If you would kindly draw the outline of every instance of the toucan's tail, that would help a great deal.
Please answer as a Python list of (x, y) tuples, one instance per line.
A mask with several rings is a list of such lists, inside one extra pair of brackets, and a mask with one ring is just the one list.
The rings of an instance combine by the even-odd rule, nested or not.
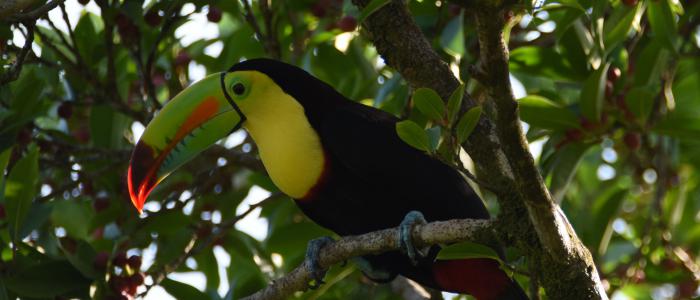
[(447, 260), (440, 260), (436, 261), (433, 267), (433, 275), (437, 284), (444, 290), (460, 293), (466, 293), (471, 295), (480, 300), (524, 300), (529, 299), (521, 287), (500, 268), (498, 263), (494, 260), (485, 258), (477, 259)]

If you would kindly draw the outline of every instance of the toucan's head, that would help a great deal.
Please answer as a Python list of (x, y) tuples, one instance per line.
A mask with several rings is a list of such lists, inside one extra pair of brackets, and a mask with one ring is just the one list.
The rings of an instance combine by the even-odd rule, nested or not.
[[(133, 151), (127, 175), (129, 192), (133, 204), (140, 212), (149, 194), (158, 183), (180, 166), (228, 134), (246, 124), (246, 120), (268, 112), (270, 99), (278, 97), (282, 93), (291, 95), (305, 106), (320, 93), (336, 93), (331, 87), (315, 78), (303, 70), (288, 64), (268, 59), (253, 59), (236, 64), (227, 71), (211, 75), (193, 84), (171, 99), (148, 125)], [(259, 103), (268, 103), (266, 106)]]

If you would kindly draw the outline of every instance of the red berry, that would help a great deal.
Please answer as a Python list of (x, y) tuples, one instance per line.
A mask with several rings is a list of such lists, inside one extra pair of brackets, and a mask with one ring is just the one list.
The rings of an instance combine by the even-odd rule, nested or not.
[(123, 13), (119, 13), (115, 18), (115, 22), (118, 27), (120, 28), (124, 28), (128, 26), (131, 22), (128, 17), (124, 14)]
[(221, 20), (222, 16), (222, 12), (219, 8), (210, 5), (209, 8), (207, 15), (207, 18), (210, 22), (217, 23)]
[(629, 149), (634, 151), (639, 149), (641, 145), (641, 136), (639, 133), (633, 132), (628, 132), (624, 134), (623, 140), (625, 144)]
[(96, 240), (98, 239), (102, 239), (104, 236), (104, 227), (99, 227), (95, 229), (92, 234), (92, 238)]
[(579, 122), (583, 128), (589, 131), (595, 130), (598, 126), (598, 124), (590, 121), (586, 118), (585, 117), (581, 117)]
[(212, 230), (212, 226), (211, 225), (207, 223), (203, 223), (198, 229), (197, 227), (197, 236), (201, 238), (206, 237), (207, 237), (211, 234)]
[(344, 17), (338, 21), (338, 26), (340, 30), (346, 32), (350, 32), (355, 30), (358, 24), (356, 19), (354, 17), (350, 16), (346, 16)]
[(60, 241), (61, 247), (67, 252), (71, 254), (75, 254), (77, 249), (77, 242), (73, 239), (68, 237), (64, 237), (60, 239)]
[(622, 0), (623, 3), (628, 6), (635, 6), (637, 4), (638, 0)]
[(127, 263), (132, 269), (136, 270), (140, 269), (142, 262), (141, 256), (133, 255), (129, 257)]
[(503, 17), (505, 22), (509, 22), (513, 19), (514, 15), (514, 12), (511, 10), (507, 10), (509, 11), (504, 12)]
[(680, 283), (678, 289), (679, 289), (679, 293), (680, 299), (690, 299), (696, 296), (696, 292), (698, 288), (698, 281), (694, 280), (692, 278), (684, 281)]
[(141, 273), (136, 273), (129, 277), (130, 284), (133, 286), (137, 287), (143, 284), (144, 282), (144, 275)]
[(162, 21), (162, 17), (160, 16), (158, 11), (154, 9), (151, 9), (145, 14), (144, 19), (147, 24), (153, 27), (154, 27), (158, 26), (161, 22)]
[(90, 1), (91, 0), (78, 0), (79, 3), (83, 5), (87, 5)]
[(116, 266), (121, 267), (125, 267), (128, 261), (127, 257), (125, 252), (120, 252), (113, 258), (112, 263)]
[(59, 106), (57, 110), (58, 116), (64, 119), (68, 119), (72, 116), (73, 112), (73, 107), (72, 103), (65, 101), (64, 100)]
[(610, 68), (607, 75), (608, 75), (608, 80), (613, 82), (618, 80), (621, 75), (621, 70), (617, 67), (612, 67), (614, 68)]
[(24, 127), (19, 131), (17, 136), (16, 139), (17, 143), (21, 144), (22, 145), (26, 145), (30, 143), (32, 139), (32, 131), (29, 127)]
[(98, 253), (97, 253), (93, 261), (93, 265), (95, 269), (100, 270), (105, 270), (107, 266), (107, 263), (109, 259), (109, 253), (103, 251)]
[(450, 17), (455, 17), (457, 16), (461, 13), (462, 7), (456, 4), (450, 3), (448, 7), (448, 13)]
[(565, 133), (567, 139), (571, 141), (578, 141), (582, 139), (583, 137), (584, 136), (582, 131), (578, 129), (567, 129)]
[(118, 276), (113, 276), (110, 280), (109, 284), (113, 291), (117, 293), (117, 294), (121, 294), (123, 291), (127, 291), (129, 287), (129, 283), (127, 278), (126, 277)]
[(312, 15), (316, 16), (317, 18), (321, 18), (325, 17), (327, 13), (327, 9), (322, 5), (321, 6), (321, 2), (318, 2), (311, 7), (311, 11)]
[(93, 202), (93, 207), (96, 212), (100, 212), (108, 208), (110, 204), (108, 199), (106, 198), (101, 197), (96, 199)]
[(178, 66), (184, 66), (188, 65), (191, 60), (191, 58), (188, 53), (184, 50), (180, 50), (175, 58), (175, 65)]
[(76, 139), (78, 141), (82, 143), (87, 143), (90, 139), (90, 132), (88, 128), (86, 127), (81, 127), (73, 131), (73, 135)]
[(4, 204), (0, 204), (0, 219), (5, 219), (6, 215), (6, 211), (5, 206)]

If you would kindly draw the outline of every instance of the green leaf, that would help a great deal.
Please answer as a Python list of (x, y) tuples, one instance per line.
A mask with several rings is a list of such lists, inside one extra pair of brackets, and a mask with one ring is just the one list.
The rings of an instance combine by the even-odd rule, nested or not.
[(13, 292), (28, 298), (52, 298), (74, 292), (79, 292), (87, 295), (90, 284), (92, 281), (82, 276), (80, 272), (74, 268), (71, 264), (65, 261), (46, 261), (21, 270), (11, 276), (3, 275), (3, 280), (9, 290)]
[(623, 17), (617, 22), (610, 22), (606, 23), (604, 42), (607, 51), (609, 52), (626, 39), (633, 26), (635, 20), (639, 20), (636, 17), (640, 7), (640, 5), (635, 5), (632, 9), (625, 5), (622, 5), (617, 8), (616, 12), (624, 12)]
[(565, 58), (552, 47), (544, 48), (545, 47), (526, 46), (517, 48), (511, 52), (510, 61), (509, 65), (512, 72), (522, 72), (530, 75), (544, 77), (548, 78), (552, 80), (574, 82), (580, 81), (582, 77), (565, 59)]
[(177, 299), (209, 299), (210, 297), (206, 294), (200, 291), (194, 287), (190, 285), (177, 281), (167, 278), (165, 278), (160, 284), (166, 291), (168, 293)]
[(552, 179), (551, 180), (550, 189), (553, 196), (557, 201), (561, 200), (579, 165), (583, 156), (590, 146), (590, 144), (575, 143), (571, 143), (565, 145), (553, 154), (552, 163), (553, 168), (551, 172)]
[(610, 239), (612, 235), (612, 223), (619, 213), (623, 202), (628, 193), (628, 189), (622, 189), (616, 188), (611, 192), (605, 193), (603, 196), (595, 200), (592, 210), (592, 214), (594, 218), (591, 235), (594, 245), (593, 249), (597, 249), (600, 256), (605, 253), (609, 244)]
[(460, 145), (467, 139), (470, 135), (476, 126), (481, 116), (482, 112), (482, 106), (475, 106), (468, 110), (462, 117), (459, 121), (457, 127), (457, 137)]
[(537, 95), (529, 95), (518, 100), (518, 103), (520, 111), (520, 116), (523, 121), (533, 126), (545, 129), (560, 130), (564, 130), (570, 128), (575, 128), (579, 127), (579, 123), (578, 118), (575, 113), (568, 109), (564, 108), (544, 97)]
[(442, 100), (438, 94), (434, 90), (427, 88), (420, 88), (415, 91), (413, 96), (413, 100), (417, 108), (424, 114), (429, 118), (434, 121), (439, 121), (444, 119), (445, 106)]
[(442, 129), (440, 126), (435, 126), (426, 130), (427, 135), (428, 135), (431, 152), (434, 152), (438, 147), (439, 146), (441, 137)]
[(85, 239), (88, 235), (88, 229), (92, 215), (90, 208), (83, 204), (72, 201), (55, 201), (53, 209), (51, 213), (51, 220), (54, 225), (62, 227), (65, 229), (68, 235), (77, 239)]
[(37, 190), (39, 170), (38, 167), (38, 148), (33, 143), (29, 148), (27, 155), (18, 161), (11, 171), (6, 181), (5, 192), (7, 215), (11, 235), (14, 241), (23, 238), (17, 235), (22, 227), (29, 210), (32, 202)]
[(605, 93), (607, 73), (610, 64), (602, 66), (591, 74), (585, 83), (580, 98), (581, 113), (590, 121), (597, 122), (600, 120)]
[(674, 13), (672, 12), (671, 5), (668, 0), (650, 1), (647, 10), (647, 17), (651, 26), (654, 38), (660, 41), (660, 42), (665, 48), (673, 53), (676, 53), (675, 41), (677, 37), (676, 23)]
[(362, 23), (365, 19), (378, 10), (389, 3), (390, 3), (390, 0), (373, 0), (365, 6), (362, 10), (359, 17), (358, 18), (358, 23)]
[(97, 33), (96, 27), (92, 19), (98, 17), (89, 12), (82, 15), (75, 27), (74, 32), (78, 51), (88, 66), (92, 66), (96, 61), (100, 59), (100, 52), (95, 47), (102, 44), (103, 40)]
[(625, 96), (625, 101), (627, 105), (634, 115), (640, 120), (640, 124), (645, 124), (647, 119), (652, 111), (656, 94), (652, 88), (645, 86), (641, 87), (635, 87), (629, 90)]
[(430, 145), (428, 136), (425, 130), (419, 126), (414, 122), (410, 120), (405, 120), (400, 122), (396, 123), (396, 129), (397, 133), (401, 139), (409, 145), (417, 149), (424, 151), (430, 151)]
[(116, 111), (112, 108), (106, 105), (96, 105), (92, 107), (90, 115), (90, 125), (92, 142), (95, 146), (107, 148), (120, 148), (126, 140), (123, 138), (124, 130), (128, 129), (130, 118)]
[(638, 86), (651, 85), (660, 82), (661, 73), (664, 72), (665, 66), (668, 60), (669, 53), (658, 40), (653, 40), (643, 47), (636, 61), (645, 62), (640, 64), (635, 64), (634, 81), (634, 85)]
[(463, 99), (465, 87), (465, 84), (462, 84), (456, 88), (453, 92), (450, 97), (447, 105), (448, 117), (448, 123), (450, 127), (453, 125), (456, 120), (457, 114), (459, 113)]
[(440, 44), (443, 49), (448, 53), (454, 56), (463, 56), (465, 53), (465, 45), (463, 29), (463, 14), (460, 13), (458, 17), (453, 18), (452, 20), (448, 22), (440, 36)]
[(446, 260), (471, 259), (472, 258), (488, 258), (496, 260), (500, 263), (502, 262), (499, 256), (496, 251), (491, 248), (487, 246), (471, 242), (461, 242), (443, 247), (437, 255), (437, 259)]
[(86, 242), (82, 240), (78, 240), (76, 248), (73, 254), (67, 249), (63, 249), (64, 254), (68, 260), (84, 277), (93, 279), (97, 279), (100, 275), (104, 275), (97, 271), (94, 266), (93, 262), (96, 255), (96, 251), (92, 247), (91, 245)]
[(0, 191), (2, 191), (0, 194), (0, 203), (4, 203), (5, 201), (5, 187), (6, 179), (4, 175), (5, 173), (5, 169), (8, 165), (10, 156), (12, 152), (13, 147), (10, 147), (6, 149), (1, 153), (0, 154)]

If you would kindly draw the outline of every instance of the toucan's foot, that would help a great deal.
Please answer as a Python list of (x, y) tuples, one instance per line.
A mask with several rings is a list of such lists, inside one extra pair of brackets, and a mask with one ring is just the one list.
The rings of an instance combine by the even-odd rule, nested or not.
[(315, 289), (325, 282), (323, 280), (328, 269), (321, 268), (319, 264), (320, 256), (320, 250), (325, 246), (335, 241), (327, 235), (323, 237), (319, 238), (309, 241), (305, 257), (306, 260), (309, 264), (311, 270), (311, 274), (313, 282), (309, 284), (309, 289)]
[(372, 264), (371, 261), (363, 257), (355, 257), (351, 259), (355, 264), (362, 272), (368, 278), (375, 282), (382, 283), (387, 283), (393, 280), (397, 275), (397, 273), (379, 267)]
[(411, 232), (413, 227), (417, 224), (425, 224), (427, 223), (422, 213), (418, 211), (410, 211), (404, 218), (400, 225), (399, 232), (399, 239), (400, 247), (407, 255), (413, 264), (417, 265), (418, 263), (424, 256), (413, 244)]

